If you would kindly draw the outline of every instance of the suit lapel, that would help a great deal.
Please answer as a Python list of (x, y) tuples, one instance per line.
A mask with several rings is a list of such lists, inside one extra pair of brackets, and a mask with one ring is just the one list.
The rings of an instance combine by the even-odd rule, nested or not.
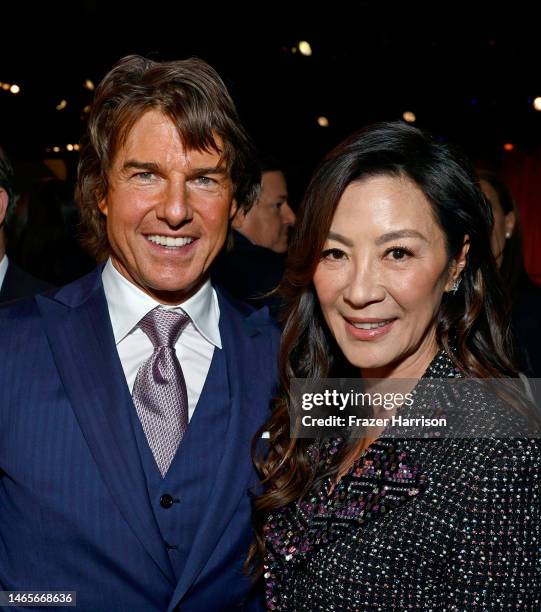
[(269, 360), (268, 345), (260, 346), (262, 324), (268, 324), (268, 315), (266, 309), (254, 312), (248, 317), (243, 316), (224, 298), (218, 293), (220, 300), (220, 332), (227, 365), (231, 394), (230, 419), (221, 463), (218, 467), (209, 502), (196, 534), (182, 575), (168, 609), (172, 611), (196, 579), (212, 553), (239, 503), (240, 496), (248, 494), (249, 480), (254, 471), (250, 455), (250, 446), (252, 438), (266, 416), (259, 410), (254, 410), (254, 395), (258, 393), (258, 387), (261, 380), (262, 365), (259, 359)]
[(46, 331), (59, 373), (83, 434), (104, 481), (120, 512), (143, 546), (171, 583), (174, 583), (174, 573), (150, 505), (145, 478), (128, 411), (134, 410), (115, 345), (99, 269), (80, 281), (64, 288), (51, 297), (38, 296), (36, 299), (44, 320)]

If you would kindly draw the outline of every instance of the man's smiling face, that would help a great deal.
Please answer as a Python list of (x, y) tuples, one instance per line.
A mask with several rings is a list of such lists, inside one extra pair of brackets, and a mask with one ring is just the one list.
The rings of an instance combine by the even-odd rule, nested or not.
[(206, 280), (209, 267), (223, 245), (227, 234), (229, 221), (236, 211), (231, 179), (218, 151), (186, 150), (173, 122), (159, 110), (150, 110), (139, 118), (116, 154), (108, 178), (109, 186), (106, 196), (98, 205), (107, 218), (107, 231), (113, 263), (118, 271), (131, 282), (160, 302), (167, 304), (179, 304), (195, 293)]

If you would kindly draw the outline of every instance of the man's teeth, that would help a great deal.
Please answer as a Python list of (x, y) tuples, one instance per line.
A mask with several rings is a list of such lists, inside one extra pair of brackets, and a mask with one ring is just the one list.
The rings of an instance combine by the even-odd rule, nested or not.
[(174, 238), (169, 236), (153, 235), (147, 236), (148, 240), (154, 243), (162, 246), (171, 247), (182, 247), (193, 242), (195, 238), (189, 237), (180, 237)]
[(391, 319), (387, 319), (389, 320), (384, 320), (380, 322), (374, 323), (352, 323), (352, 324), (355, 328), (360, 329), (369, 330), (385, 326), (386, 325), (393, 320)]

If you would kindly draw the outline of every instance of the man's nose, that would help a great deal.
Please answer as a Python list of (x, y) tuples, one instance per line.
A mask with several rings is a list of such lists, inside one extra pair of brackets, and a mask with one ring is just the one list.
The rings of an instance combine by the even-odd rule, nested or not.
[(281, 210), (282, 224), (288, 226), (293, 226), (296, 220), (296, 216), (294, 212), (287, 201), (282, 205)]
[(184, 180), (172, 180), (168, 182), (166, 189), (164, 189), (160, 203), (157, 209), (157, 214), (158, 218), (166, 222), (171, 227), (177, 227), (182, 224), (185, 220), (190, 218), (191, 210), (188, 202), (187, 189), (186, 184)]

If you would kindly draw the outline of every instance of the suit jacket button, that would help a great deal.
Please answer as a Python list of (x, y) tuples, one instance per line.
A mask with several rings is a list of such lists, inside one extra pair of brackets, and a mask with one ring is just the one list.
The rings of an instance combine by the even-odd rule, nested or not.
[(165, 494), (161, 496), (160, 500), (160, 504), (163, 508), (167, 509), (171, 507), (173, 505), (174, 501), (172, 496), (168, 494)]

